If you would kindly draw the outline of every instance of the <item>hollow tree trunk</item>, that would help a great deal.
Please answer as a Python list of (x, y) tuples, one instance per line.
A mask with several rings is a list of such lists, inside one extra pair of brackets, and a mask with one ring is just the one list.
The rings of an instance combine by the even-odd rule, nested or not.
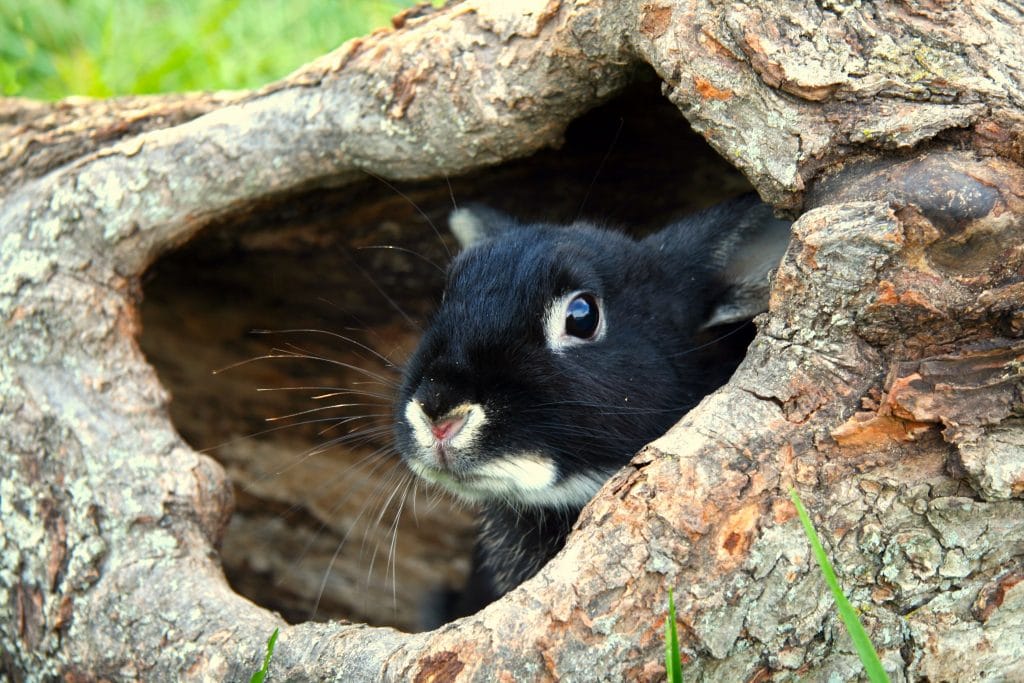
[[(356, 41), (260, 92), (57, 103), (0, 102), (0, 302), (4, 330), (0, 364), (0, 644), (3, 670), (14, 679), (242, 679), (257, 668), (268, 633), (281, 626), (271, 680), (658, 679), (663, 676), (662, 638), (667, 586), (675, 587), (685, 666), (689, 680), (855, 679), (859, 668), (787, 497), (798, 488), (893, 679), (998, 680), (1024, 677), (1024, 82), (1024, 16), (1016, 3), (589, 2), (527, 1), (511, 3), (462, 2)], [(138, 347), (140, 277), (156, 259), (211, 225), (236, 226), (338, 191), (352, 211), (360, 197), (343, 194), (368, 172), (393, 181), (427, 181), (477, 172), (557, 146), (571, 120), (652, 76), (691, 125), (774, 205), (800, 215), (756, 338), (736, 376), (618, 474), (586, 509), (566, 548), (538, 576), (482, 612), (431, 633), (414, 634), (339, 621), (291, 625), (231, 590), (217, 559), (233, 500), (223, 467), (185, 444), (168, 420), (168, 396)], [(358, 244), (356, 228), (338, 235)]]

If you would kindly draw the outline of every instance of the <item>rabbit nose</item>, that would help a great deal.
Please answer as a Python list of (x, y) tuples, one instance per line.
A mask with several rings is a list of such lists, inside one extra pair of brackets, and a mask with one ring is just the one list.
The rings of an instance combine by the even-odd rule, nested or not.
[(431, 422), (430, 429), (435, 438), (438, 442), (449, 440), (455, 437), (466, 423), (467, 415), (443, 418), (439, 420)]

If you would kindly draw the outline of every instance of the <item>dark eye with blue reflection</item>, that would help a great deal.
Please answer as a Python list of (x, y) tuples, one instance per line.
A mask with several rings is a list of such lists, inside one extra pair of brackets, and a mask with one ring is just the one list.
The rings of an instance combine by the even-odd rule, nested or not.
[(581, 339), (586, 340), (593, 338), (599, 328), (600, 314), (596, 297), (588, 293), (582, 293), (573, 298), (566, 309), (565, 334)]

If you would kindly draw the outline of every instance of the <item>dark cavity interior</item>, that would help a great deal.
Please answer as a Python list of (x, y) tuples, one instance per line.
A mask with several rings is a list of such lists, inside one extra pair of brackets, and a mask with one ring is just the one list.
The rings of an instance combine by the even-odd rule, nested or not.
[(652, 80), (572, 123), (563, 147), (464, 177), (390, 187), (373, 177), (351, 187), (314, 190), (252, 206), (207, 229), (194, 240), (153, 264), (144, 283), (142, 346), (172, 396), (171, 419), (187, 442), (221, 461), (235, 485), (236, 508), (221, 550), (225, 572), (236, 591), (292, 620), (339, 618), (412, 629), (426, 595), (441, 586), (459, 586), (467, 571), (473, 535), (473, 510), (415, 483), (390, 449), (390, 398), (402, 364), (440, 293), (442, 269), (456, 248), (445, 223), (453, 202), (479, 201), (525, 220), (571, 221), (579, 217), (638, 233), (653, 231), (676, 217), (750, 189), (744, 178), (695, 135)]

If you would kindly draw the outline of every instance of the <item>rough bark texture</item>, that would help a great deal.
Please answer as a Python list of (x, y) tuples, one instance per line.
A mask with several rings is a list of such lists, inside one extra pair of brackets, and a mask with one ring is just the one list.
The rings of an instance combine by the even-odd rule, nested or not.
[[(16, 679), (242, 679), (258, 667), (267, 634), (282, 627), (270, 675), (279, 680), (397, 680), (660, 679), (666, 586), (675, 586), (688, 680), (855, 680), (859, 667), (788, 501), (790, 486), (800, 490), (893, 680), (1004, 680), (1024, 677), (1024, 97), (1024, 16), (1016, 3), (606, 2), (523, 2), (463, 2), (358, 40), (260, 92), (56, 104), (0, 101), (0, 311), (4, 325), (0, 360), (0, 667)], [(468, 174), (459, 191), (499, 198), (540, 151), (560, 144), (572, 120), (651, 75), (691, 125), (769, 201), (800, 215), (757, 337), (737, 375), (615, 477), (585, 511), (569, 544), (537, 577), (479, 614), (433, 632), (413, 635), (339, 621), (293, 624), (237, 595), (226, 583), (218, 555), (234, 498), (222, 465), (186, 445), (167, 417), (169, 397), (139, 348), (141, 277), (156, 258), (214, 226), (251, 248), (294, 244), (287, 231), (259, 233), (271, 217), (302, 225), (328, 221), (323, 206), (349, 211), (389, 202), (358, 184), (366, 170), (436, 199), (444, 177)], [(346, 304), (379, 313), (368, 327), (398, 325), (364, 300), (377, 294), (351, 276), (336, 283)], [(357, 247), (381, 231), (339, 226), (333, 243)], [(681, 199), (638, 218), (651, 221), (687, 203)], [(661, 133), (668, 139), (688, 134), (679, 121)], [(680, 178), (650, 184), (657, 199)], [(154, 338), (151, 353), (176, 354)], [(426, 309), (425, 297), (411, 300), (413, 314)]]

